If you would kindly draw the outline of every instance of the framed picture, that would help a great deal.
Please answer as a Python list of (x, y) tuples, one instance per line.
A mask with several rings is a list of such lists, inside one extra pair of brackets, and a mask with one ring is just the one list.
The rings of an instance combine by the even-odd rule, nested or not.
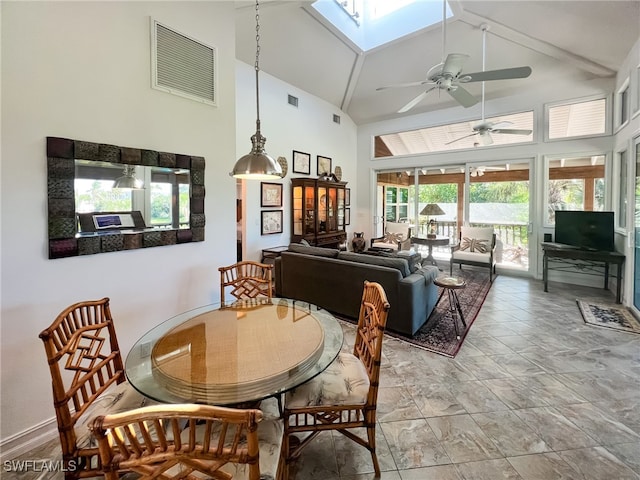
[(266, 235), (273, 234), (282, 233), (283, 229), (282, 225), (283, 223), (283, 210), (266, 210), (261, 212), (261, 235)]
[(273, 183), (261, 182), (261, 207), (282, 207), (282, 191), (283, 187), (282, 184), (277, 183)]
[(293, 163), (292, 172), (295, 173), (307, 174), (308, 176), (311, 172), (310, 167), (310, 154), (308, 153), (293, 150)]
[(332, 160), (331, 158), (318, 155), (317, 158), (317, 175), (320, 176), (323, 174), (332, 174), (331, 166)]
[(345, 188), (345, 206), (350, 206), (351, 202), (350, 201), (350, 188)]
[(350, 208), (346, 208), (345, 211), (345, 225), (350, 225)]

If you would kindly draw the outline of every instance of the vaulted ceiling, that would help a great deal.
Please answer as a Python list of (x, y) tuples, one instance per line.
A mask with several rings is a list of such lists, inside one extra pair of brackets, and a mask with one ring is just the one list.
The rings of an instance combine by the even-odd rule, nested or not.
[[(486, 63), (487, 70), (529, 65), (533, 73), (525, 79), (486, 82), (486, 99), (517, 94), (540, 85), (563, 81), (583, 81), (614, 77), (633, 45), (640, 37), (640, 0), (599, 1), (595, 0), (498, 0), (448, 0), (453, 14), (446, 27), (446, 53), (463, 53), (470, 56), (462, 72), (482, 71), (482, 24), (488, 25)], [(456, 106), (456, 102), (444, 92), (433, 91), (417, 106), (405, 114), (397, 114), (398, 109), (425, 89), (420, 87), (375, 91), (380, 86), (424, 80), (430, 68), (442, 61), (442, 23), (437, 24), (381, 47), (364, 53), (355, 48), (310, 7), (312, 0), (262, 0), (260, 8), (261, 46), (260, 66), (262, 70), (292, 85), (327, 101), (344, 111), (358, 124)], [(253, 66), (255, 59), (255, 3), (250, 1), (236, 1), (236, 58)], [(466, 85), (467, 90), (479, 99), (481, 95), (480, 82)]]

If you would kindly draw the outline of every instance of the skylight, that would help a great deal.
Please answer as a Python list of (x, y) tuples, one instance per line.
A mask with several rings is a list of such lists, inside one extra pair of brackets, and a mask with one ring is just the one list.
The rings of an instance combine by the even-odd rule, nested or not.
[[(318, 0), (311, 4), (313, 8), (327, 20), (351, 43), (363, 52), (370, 50), (435, 24), (442, 23), (442, 3), (438, 1), (407, 0)], [(452, 15), (447, 3), (447, 18)]]

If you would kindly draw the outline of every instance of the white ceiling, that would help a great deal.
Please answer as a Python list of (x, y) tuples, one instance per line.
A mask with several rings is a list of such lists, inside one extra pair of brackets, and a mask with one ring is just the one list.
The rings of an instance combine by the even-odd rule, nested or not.
[[(446, 29), (446, 53), (464, 53), (470, 56), (463, 69), (463, 73), (482, 71), (482, 24), (488, 24), (486, 70), (530, 65), (533, 71), (528, 79), (506, 80), (486, 82), (486, 98), (490, 99), (513, 94), (544, 82), (589, 80), (613, 77), (640, 36), (640, 0), (599, 1), (595, 0), (504, 0), (496, 1), (474, 0), (449, 0), (454, 15)], [(379, 86), (424, 80), (428, 69), (442, 61), (442, 25), (438, 24), (366, 53), (358, 52), (310, 8), (311, 0), (262, 0), (260, 4), (260, 68), (271, 75), (327, 101), (344, 111), (358, 124), (451, 107), (458, 105), (446, 93), (430, 92), (426, 99), (408, 113), (398, 115), (397, 110), (421, 92), (421, 87), (375, 91)], [(255, 2), (236, 1), (236, 58), (251, 65), (255, 62)], [(472, 83), (464, 86), (480, 100), (481, 83)]]

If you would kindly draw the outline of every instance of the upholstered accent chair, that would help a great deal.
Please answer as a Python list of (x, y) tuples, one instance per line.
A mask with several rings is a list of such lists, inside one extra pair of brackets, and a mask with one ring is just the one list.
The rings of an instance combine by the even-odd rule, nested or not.
[(273, 294), (273, 286), (272, 277), (273, 265), (250, 261), (241, 261), (229, 266), (219, 268), (220, 276), (220, 291), (221, 305), (224, 307), (226, 303), (225, 298), (226, 288), (231, 287), (230, 294), (237, 299), (235, 300), (244, 301), (260, 299), (270, 302)]
[(263, 412), (256, 409), (240, 409), (191, 404), (175, 404), (146, 407), (118, 414), (95, 417), (90, 427), (98, 442), (101, 460), (106, 480), (117, 480), (122, 472), (133, 472), (145, 478), (190, 479), (206, 478), (244, 480), (272, 480), (276, 478), (282, 437), (282, 420), (278, 418), (263, 421)]
[(488, 268), (491, 283), (495, 274), (496, 262), (495, 258), (496, 242), (496, 235), (492, 227), (462, 227), (460, 231), (459, 242), (451, 247), (450, 268), (450, 275), (453, 275), (453, 266), (456, 262), (461, 269), (463, 264)]
[(156, 403), (140, 394), (126, 381), (124, 369), (109, 305), (109, 297), (100, 300), (79, 302), (68, 307), (58, 315), (54, 322), (38, 336), (43, 340), (52, 381), (53, 399), (56, 415), (66, 480), (103, 475), (95, 439), (89, 433), (88, 422), (97, 415), (120, 412)]
[[(281, 479), (288, 480), (289, 466), (299, 455), (302, 449), (319, 433), (326, 430), (335, 430), (369, 450), (371, 454), (376, 477), (380, 477), (380, 469), (376, 453), (375, 433), (377, 400), (382, 344), (388, 313), (390, 307), (384, 290), (379, 283), (365, 281), (353, 353), (341, 352), (336, 359), (324, 372), (285, 395), (284, 417), (284, 435), (282, 445), (282, 460), (279, 472)], [(349, 430), (355, 428), (366, 428), (366, 439)], [(308, 434), (294, 444), (291, 437), (295, 434)]]
[(389, 248), (397, 251), (402, 250), (409, 250), (411, 247), (411, 241), (412, 229), (410, 223), (394, 222), (385, 222), (384, 236), (371, 239), (371, 248)]

